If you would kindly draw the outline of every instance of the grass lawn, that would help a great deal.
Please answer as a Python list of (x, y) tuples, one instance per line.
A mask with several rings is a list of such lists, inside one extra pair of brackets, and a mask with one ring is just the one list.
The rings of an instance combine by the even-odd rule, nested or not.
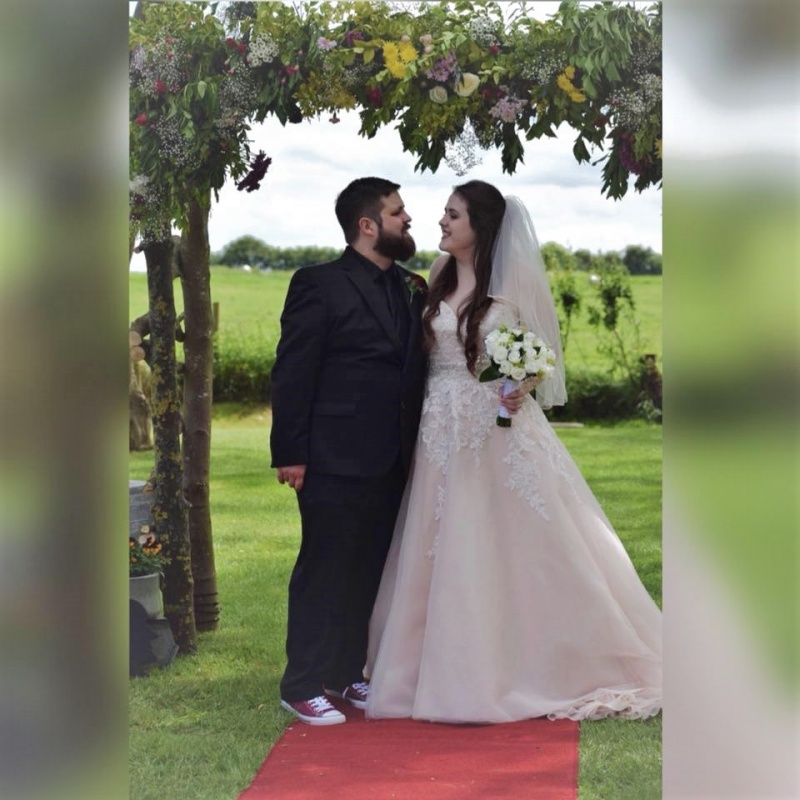
[[(283, 669), (287, 582), (299, 541), (299, 519), (292, 491), (278, 485), (268, 460), (269, 409), (216, 405), (212, 441), (211, 496), (221, 615), (220, 631), (199, 635), (199, 654), (179, 659), (170, 667), (130, 681), (130, 800), (233, 800), (247, 786), (272, 745), (292, 717), (278, 706), (278, 684)], [(588, 426), (582, 429), (559, 429), (559, 433), (615, 525), (652, 596), (660, 602), (661, 578), (661, 427), (634, 420), (623, 424)], [(608, 720), (581, 724), (580, 800), (647, 800), (661, 797), (660, 717), (645, 721)], [(131, 453), (130, 478), (143, 479), (149, 475), (153, 453)]]
[[(220, 321), (218, 340), (221, 350), (236, 348), (245, 352), (267, 350), (273, 351), (279, 335), (279, 321), (291, 274), (287, 271), (275, 271), (264, 274), (220, 267), (212, 267), (212, 300), (219, 303)], [(633, 276), (631, 280), (642, 337), (642, 353), (657, 353), (661, 367), (661, 308), (662, 280), (660, 276)], [(569, 336), (566, 356), (569, 367), (602, 370), (607, 366), (606, 358), (597, 352), (595, 331), (586, 320), (586, 306), (592, 304), (589, 277), (587, 273), (575, 273), (583, 299), (583, 308), (574, 322)], [(147, 294), (146, 275), (142, 273), (130, 273), (130, 320), (147, 312)], [(176, 306), (182, 311), (182, 297), (179, 286), (176, 282)]]

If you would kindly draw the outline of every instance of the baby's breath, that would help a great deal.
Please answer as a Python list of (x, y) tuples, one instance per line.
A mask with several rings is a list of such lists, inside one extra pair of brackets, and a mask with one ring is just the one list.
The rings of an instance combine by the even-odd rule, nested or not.
[(275, 57), (279, 54), (279, 48), (276, 42), (267, 34), (261, 32), (250, 45), (250, 50), (247, 57), (248, 64), (253, 68), (265, 63), (271, 63)]
[(158, 39), (150, 51), (146, 51), (141, 45), (134, 48), (129, 67), (130, 84), (149, 96), (155, 96), (161, 91), (168, 90), (175, 93), (185, 84), (186, 56), (185, 45), (181, 40), (165, 34), (162, 38)]
[(463, 131), (453, 142), (447, 142), (445, 160), (449, 167), (459, 176), (465, 175), (472, 169), (482, 163), (481, 145), (472, 124), (468, 122)]
[(238, 69), (224, 78), (219, 89), (217, 118), (214, 124), (220, 130), (229, 130), (240, 125), (251, 110), (258, 97), (258, 88), (252, 75), (244, 69)]
[(488, 47), (498, 44), (495, 24), (486, 16), (473, 17), (469, 24), (469, 32), (472, 38), (479, 44), (484, 47)]
[(662, 92), (662, 82), (661, 77), (650, 73), (645, 73), (638, 82), (639, 86), (635, 89), (623, 88), (614, 93), (609, 99), (613, 113), (619, 126), (627, 130), (637, 130), (642, 126), (651, 112), (661, 102)]
[(552, 80), (561, 70), (563, 66), (563, 57), (561, 60), (553, 54), (542, 53), (532, 59), (525, 62), (520, 69), (520, 74), (524, 79), (532, 81), (537, 84), (543, 86), (549, 84)]

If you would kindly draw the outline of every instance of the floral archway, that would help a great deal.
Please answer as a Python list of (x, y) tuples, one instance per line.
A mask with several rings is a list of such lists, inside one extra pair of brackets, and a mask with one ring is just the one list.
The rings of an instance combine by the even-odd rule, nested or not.
[[(499, 149), (505, 172), (513, 173), (524, 154), (526, 142), (554, 134), (563, 123), (575, 130), (573, 153), (577, 161), (603, 163), (601, 192), (612, 199), (661, 184), (661, 3), (642, 8), (630, 4), (562, 2), (547, 20), (532, 19), (522, 3), (469, 2), (404, 4), (347, 0), (286, 5), (278, 2), (190, 3), (140, 3), (130, 25), (130, 94), (131, 250), (138, 239), (148, 265), (150, 357), (158, 399), (154, 423), (156, 442), (156, 521), (170, 556), (164, 606), (183, 651), (194, 650), (195, 607), (212, 605), (207, 627), (214, 627), (215, 585), (208, 494), (208, 461), (210, 453), (211, 313), (207, 219), (212, 199), (229, 177), (243, 190), (257, 190), (271, 162), (266, 153), (251, 154), (248, 138), (249, 125), (273, 115), (284, 125), (355, 109), (361, 119), (361, 135), (371, 137), (383, 126), (396, 126), (401, 148), (417, 157), (416, 169), (434, 171), (449, 157), (469, 166), (482, 150)], [(177, 271), (185, 293), (183, 414), (175, 374), (175, 319), (172, 282)], [(171, 235), (173, 224), (183, 232), (178, 249)]]

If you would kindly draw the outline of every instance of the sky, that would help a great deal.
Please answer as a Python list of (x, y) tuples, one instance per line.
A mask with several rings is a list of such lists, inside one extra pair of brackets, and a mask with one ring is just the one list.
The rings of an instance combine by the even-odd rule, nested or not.
[[(578, 164), (571, 152), (576, 133), (564, 124), (557, 130), (558, 137), (524, 142), (524, 160), (513, 175), (503, 174), (499, 150), (482, 151), (482, 163), (460, 176), (443, 161), (436, 173), (415, 171), (416, 155), (404, 152), (398, 132), (391, 125), (383, 128), (371, 140), (358, 135), (359, 120), (357, 112), (346, 112), (335, 125), (325, 117), (282, 126), (273, 118), (253, 126), (250, 135), (252, 153), (263, 150), (273, 161), (259, 191), (238, 191), (230, 179), (220, 192), (219, 202), (213, 203), (209, 223), (210, 248), (213, 254), (240, 236), (252, 235), (277, 248), (310, 245), (344, 247), (342, 234), (334, 215), (335, 196), (353, 179), (373, 174), (400, 183), (400, 194), (412, 218), (411, 229), (419, 250), (437, 251), (439, 239), (438, 221), (454, 185), (476, 177), (493, 183), (505, 194), (519, 195), (530, 211), (540, 242), (554, 241), (572, 250), (587, 249), (593, 252), (620, 250), (635, 243), (662, 252), (661, 191), (653, 187), (640, 194), (631, 187), (621, 200), (608, 199), (601, 193), (602, 165)], [(537, 3), (537, 17), (546, 17), (556, 8), (552, 3)], [(131, 268), (144, 270), (144, 256), (134, 256)], [(603, 153), (594, 151), (593, 161)]]

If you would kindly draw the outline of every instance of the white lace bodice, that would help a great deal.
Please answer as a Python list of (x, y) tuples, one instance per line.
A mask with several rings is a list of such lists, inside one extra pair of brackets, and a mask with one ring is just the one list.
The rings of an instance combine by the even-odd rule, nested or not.
[[(482, 383), (467, 370), (463, 348), (457, 337), (457, 318), (455, 312), (444, 301), (432, 323), (437, 342), (431, 354), (428, 379), (420, 429), (421, 443), (427, 459), (437, 465), (443, 476), (447, 474), (449, 464), (454, 454), (465, 449), (470, 451), (475, 468), (480, 467), (488, 437), (500, 435), (505, 443), (503, 461), (508, 466), (484, 465), (489, 469), (508, 469), (507, 487), (526, 499), (530, 505), (544, 517), (548, 516), (538, 491), (540, 472), (539, 459), (543, 454), (561, 475), (570, 480), (560, 448), (550, 425), (539, 406), (532, 398), (528, 398), (513, 419), (511, 428), (498, 428), (496, 421), (500, 381)], [(518, 322), (509, 306), (495, 302), (482, 322), (481, 331), (482, 337), (501, 324), (514, 325)], [(477, 372), (482, 368), (479, 360)]]

